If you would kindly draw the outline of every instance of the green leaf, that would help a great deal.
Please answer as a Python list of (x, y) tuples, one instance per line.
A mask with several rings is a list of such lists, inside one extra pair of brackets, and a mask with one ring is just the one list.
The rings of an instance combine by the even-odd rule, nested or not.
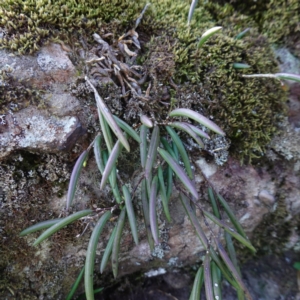
[(141, 194), (142, 206), (143, 210), (144, 222), (146, 229), (148, 241), (151, 251), (155, 250), (154, 249), (154, 244), (151, 232), (150, 222), (149, 207), (148, 196), (146, 184), (146, 180), (144, 179), (143, 178), (141, 185)]
[(96, 161), (99, 171), (100, 171), (102, 175), (104, 171), (104, 163), (102, 159), (101, 150), (101, 136), (99, 135), (95, 138), (94, 143), (94, 153)]
[(214, 299), (222, 300), (221, 287), (221, 279), (219, 273), (220, 270), (218, 268), (214, 261), (211, 261), (211, 267), (212, 285), (213, 289)]
[(289, 80), (293, 81), (300, 82), (300, 75), (296, 74), (286, 73), (276, 73), (275, 76), (280, 79)]
[(203, 266), (200, 266), (195, 277), (193, 286), (191, 294), (189, 300), (199, 300), (200, 298), (201, 290), (204, 280), (204, 271)]
[(295, 269), (300, 270), (300, 262), (295, 262), (293, 265), (293, 266)]
[(246, 239), (248, 239), (248, 238), (241, 225), (235, 216), (233, 212), (229, 206), (224, 198), (218, 193), (216, 193), (217, 197), (219, 201), (223, 207), (233, 225), (236, 229), (240, 235)]
[(198, 145), (202, 148), (204, 148), (204, 144), (203, 142), (197, 134), (191, 129), (189, 125), (186, 125), (189, 123), (183, 122), (172, 122), (174, 123), (169, 123), (169, 125), (177, 129), (184, 131), (192, 137)]
[(171, 156), (168, 152), (162, 149), (158, 148), (158, 151), (159, 153), (162, 157), (169, 165), (178, 177), (183, 184), (192, 195), (197, 199), (198, 199), (198, 194), (196, 188), (194, 184), (188, 177), (184, 171), (179, 165)]
[(177, 155), (169, 144), (167, 140), (163, 137), (162, 136), (160, 140), (165, 150), (177, 161), (178, 161), (178, 157)]
[(227, 232), (225, 232), (225, 239), (227, 248), (229, 255), (230, 258), (235, 268), (238, 272), (241, 277), (241, 275), (240, 269), (238, 263), (238, 262), (234, 245), (232, 241), (231, 235)]
[(188, 25), (190, 24), (193, 14), (198, 2), (198, 0), (192, 0), (192, 2), (190, 6), (188, 17)]
[(108, 124), (114, 133), (128, 152), (130, 151), (130, 147), (128, 142), (121, 130), (114, 119), (113, 116), (103, 100), (102, 99), (94, 86), (89, 80), (86, 75), (85, 79), (91, 87), (94, 93), (97, 106), (100, 110), (105, 120)]
[(167, 168), (167, 189), (166, 193), (168, 201), (169, 202), (172, 192), (173, 188), (173, 171), (171, 167), (169, 165)]
[(137, 230), (136, 221), (134, 210), (133, 208), (131, 196), (128, 189), (126, 185), (122, 185), (124, 186), (122, 188), (125, 201), (126, 211), (127, 209), (127, 214), (129, 221), (131, 229), (132, 235), (136, 245), (138, 245), (138, 234)]
[(79, 157), (76, 162), (71, 175), (68, 189), (66, 209), (69, 210), (70, 207), (74, 198), (77, 183), (83, 166), (83, 164), (86, 159), (88, 155), (88, 151), (84, 151)]
[(115, 226), (111, 234), (108, 242), (103, 255), (100, 266), (100, 272), (103, 273), (104, 269), (105, 269), (110, 256), (111, 255), (113, 243), (114, 241), (117, 228), (117, 226)]
[(214, 215), (218, 218), (220, 219), (220, 215), (216, 200), (214, 196), (214, 195), (213, 191), (211, 187), (209, 187), (208, 190), (208, 196), (211, 202)]
[(101, 217), (94, 228), (91, 236), (89, 242), (87, 250), (85, 265), (84, 279), (85, 287), (85, 291), (87, 300), (94, 300), (93, 278), (95, 261), (96, 251), (98, 242), (100, 235), (102, 232), (104, 227), (111, 216), (111, 212), (110, 211), (106, 211)]
[(55, 219), (49, 220), (41, 222), (40, 222), (29, 227), (24, 230), (18, 235), (23, 236), (24, 236), (31, 233), (41, 230), (46, 229), (52, 226), (58, 222), (62, 220), (62, 218), (59, 218)]
[(142, 168), (146, 168), (145, 167), (147, 156), (147, 140), (148, 128), (144, 125), (142, 125), (140, 129), (140, 141), (141, 139), (140, 146), (140, 152), (141, 164)]
[(247, 64), (243, 63), (233, 63), (233, 68), (238, 69), (244, 69), (252, 67), (251, 66)]
[(210, 256), (208, 252), (205, 256), (204, 263), (203, 261), (204, 273), (204, 280), (205, 288), (206, 300), (214, 300), (212, 284), (211, 268), (210, 263)]
[(166, 129), (168, 133), (169, 133), (179, 152), (182, 159), (188, 175), (191, 178), (189, 179), (193, 179), (193, 173), (191, 167), (189, 158), (183, 144), (181, 140), (177, 134), (171, 127), (167, 126), (166, 125)]
[(153, 123), (150, 119), (150, 118), (145, 115), (142, 115), (140, 118), (141, 123), (146, 126), (146, 127), (151, 128), (153, 127)]
[(180, 122), (183, 124), (185, 124), (191, 128), (198, 136), (208, 139), (210, 139), (210, 137), (207, 133), (195, 126), (189, 123), (185, 122)]
[(119, 260), (118, 262), (119, 254), (120, 244), (126, 215), (126, 210), (127, 209), (123, 208), (118, 219), (117, 228), (115, 237), (112, 250), (112, 269), (114, 277), (115, 278), (117, 277), (118, 271), (118, 266)]
[(139, 136), (133, 128), (131, 127), (125, 122), (117, 117), (118, 116), (113, 115), (114, 118), (116, 122), (119, 126), (122, 129), (130, 136), (136, 141), (139, 143), (141, 143), (141, 140)]
[(99, 116), (101, 129), (103, 134), (106, 146), (110, 154), (111, 150), (112, 152), (113, 145), (113, 141), (111, 133), (110, 128), (107, 123), (105, 119), (105, 118), (101, 112), (101, 111), (98, 112)]
[(83, 210), (75, 213), (63, 219), (52, 226), (45, 231), (37, 238), (33, 244), (35, 246), (39, 244), (46, 239), (55, 233), (59, 230), (71, 223), (75, 221), (92, 213), (93, 211), (94, 210), (86, 209), (88, 210)]
[(151, 186), (150, 192), (149, 205), (149, 206), (150, 226), (153, 238), (156, 245), (159, 244), (158, 234), (157, 217), (156, 208), (157, 190), (157, 186), (158, 180), (157, 176), (154, 176)]
[(248, 31), (249, 33), (250, 29), (251, 28), (246, 28), (246, 29), (238, 34), (235, 38), (236, 40), (241, 39), (247, 34)]
[(117, 141), (114, 147), (111, 152), (104, 169), (101, 182), (100, 185), (100, 189), (103, 189), (107, 181), (109, 176), (116, 165), (116, 162), (120, 153), (122, 148), (121, 149), (120, 141)]
[(225, 134), (221, 129), (220, 127), (210, 120), (202, 115), (192, 110), (183, 108), (179, 108), (172, 111), (169, 115), (172, 117), (176, 116), (189, 118), (194, 120), (199, 123), (205, 126), (211, 130), (221, 135), (221, 136), (225, 136)]
[(207, 251), (208, 248), (208, 241), (204, 232), (200, 225), (196, 215), (194, 211), (192, 209), (189, 203), (187, 198), (184, 194), (180, 193), (180, 196), (181, 202), (188, 216), (191, 223), (195, 229), (196, 232), (203, 246)]
[(198, 48), (199, 48), (213, 35), (222, 28), (221, 26), (218, 26), (211, 28), (208, 30), (202, 35), (197, 47)]
[(255, 253), (256, 252), (255, 248), (251, 245), (251, 243), (239, 234), (236, 232), (221, 220), (220, 220), (210, 213), (204, 210), (203, 211), (204, 215), (206, 216), (216, 224), (221, 227), (227, 232), (239, 241), (245, 246)]
[(170, 212), (169, 211), (168, 202), (169, 202), (167, 197), (165, 184), (164, 183), (163, 172), (161, 166), (159, 166), (158, 169), (159, 188), (161, 198), (165, 215), (169, 223), (170, 222), (171, 222)]
[(84, 273), (85, 267), (83, 267), (80, 272), (78, 276), (69, 293), (66, 298), (66, 300), (72, 300), (75, 293), (82, 279)]

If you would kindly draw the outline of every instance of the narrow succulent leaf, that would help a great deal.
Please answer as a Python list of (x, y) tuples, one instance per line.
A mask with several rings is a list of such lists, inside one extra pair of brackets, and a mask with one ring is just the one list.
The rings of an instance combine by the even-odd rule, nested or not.
[(135, 130), (125, 122), (117, 117), (118, 116), (113, 115), (114, 118), (119, 127), (122, 129), (130, 136), (136, 141), (139, 143), (141, 142), (141, 140), (139, 136)]
[(102, 159), (101, 150), (101, 136), (98, 135), (95, 139), (94, 144), (94, 153), (96, 161), (99, 170), (103, 175), (104, 168), (104, 164)]
[(238, 34), (235, 38), (236, 40), (241, 39), (250, 31), (250, 28), (246, 28), (246, 29)]
[(216, 243), (218, 251), (224, 262), (232, 274), (234, 278), (240, 287), (244, 292), (246, 297), (248, 300), (252, 300), (252, 298), (247, 288), (244, 284), (241, 278), (230, 259), (227, 254), (220, 241), (216, 241)]
[(200, 299), (201, 289), (203, 285), (204, 279), (204, 270), (203, 266), (199, 267), (199, 268), (195, 277), (193, 286), (191, 294), (189, 300), (198, 300)]
[(18, 235), (23, 236), (24, 236), (28, 234), (33, 233), (40, 230), (46, 229), (54, 225), (58, 222), (62, 220), (62, 218), (58, 218), (56, 219), (49, 220), (41, 222), (40, 222), (29, 227), (24, 230)]
[(84, 210), (80, 211), (68, 216), (69, 217), (64, 218), (60, 221), (53, 225), (45, 231), (37, 238), (33, 244), (35, 246), (39, 244), (46, 239), (55, 233), (59, 230), (71, 223), (75, 221), (92, 213), (93, 211), (94, 210), (86, 209), (88, 210)]
[(206, 300), (214, 300), (212, 283), (212, 279), (210, 261), (210, 256), (208, 252), (205, 256), (204, 263), (203, 261), (204, 273), (204, 282), (205, 288)]
[(163, 137), (161, 137), (160, 141), (161, 141), (164, 148), (177, 162), (178, 160), (178, 158), (171, 146), (169, 144), (167, 140)]
[(166, 129), (169, 134), (171, 137), (179, 152), (182, 159), (187, 173), (191, 180), (192, 178), (193, 180), (193, 173), (191, 167), (189, 158), (182, 142), (180, 138), (177, 134), (171, 127), (167, 126), (166, 125)]
[(159, 126), (155, 126), (153, 130), (149, 146), (145, 168), (145, 177), (147, 184), (147, 189), (150, 196), (150, 184), (152, 180), (152, 169), (155, 161), (157, 157), (157, 148), (159, 144), (160, 137), (160, 133)]
[(219, 201), (223, 207), (229, 218), (232, 223), (236, 229), (239, 234), (246, 239), (248, 239), (248, 238), (241, 225), (235, 216), (233, 212), (229, 206), (224, 198), (218, 193), (216, 193), (216, 195)]
[(286, 73), (276, 73), (275, 76), (280, 79), (288, 80), (297, 81), (295, 82), (300, 82), (300, 75), (296, 74)]
[(208, 196), (211, 202), (214, 215), (219, 219), (220, 219), (220, 214), (217, 204), (216, 200), (214, 196), (213, 190), (210, 186), (208, 189)]
[(221, 135), (221, 136), (225, 136), (225, 134), (223, 130), (213, 122), (207, 118), (200, 114), (192, 110), (184, 108), (180, 108), (172, 111), (169, 115), (172, 117), (176, 116), (189, 118), (194, 120), (199, 123), (205, 126), (211, 130)]
[(106, 146), (110, 154), (111, 150), (112, 152), (113, 145), (113, 141), (110, 128), (107, 123), (101, 111), (99, 111), (99, 116), (101, 128), (104, 138)]
[(151, 128), (153, 127), (153, 123), (150, 118), (145, 115), (142, 115), (140, 118), (141, 123), (146, 126), (146, 127)]
[(66, 298), (66, 300), (72, 300), (75, 293), (78, 288), (79, 285), (83, 277), (84, 273), (85, 267), (83, 267), (80, 272), (76, 280), (71, 289)]
[(140, 129), (140, 141), (141, 139), (140, 146), (140, 152), (141, 164), (142, 168), (145, 168), (147, 156), (147, 140), (148, 128), (144, 125), (142, 125)]
[(193, 14), (198, 2), (198, 0), (192, 0), (192, 2), (190, 6), (188, 17), (188, 25), (190, 24)]
[(112, 191), (115, 198), (118, 204), (119, 202), (119, 205), (122, 201), (121, 195), (120, 194), (119, 189), (117, 185), (117, 170), (116, 166), (114, 166), (110, 175), (109, 176), (109, 181), (112, 188)]
[(169, 166), (167, 166), (167, 191), (166, 191), (168, 202), (169, 202), (172, 192), (173, 188), (173, 171), (171, 167)]
[(121, 130), (114, 119), (113, 116), (108, 108), (105, 103), (100, 96), (97, 91), (93, 84), (91, 83), (87, 77), (86, 76), (86, 81), (88, 82), (92, 89), (94, 93), (97, 106), (100, 110), (103, 115), (104, 118), (114, 133), (128, 152), (130, 151), (130, 147), (128, 142)]
[(151, 251), (155, 250), (154, 249), (154, 243), (151, 232), (150, 220), (149, 209), (148, 195), (147, 192), (146, 181), (147, 180), (143, 179), (141, 185), (141, 196), (144, 219), (144, 222), (146, 229), (148, 241)]
[(194, 184), (188, 177), (184, 171), (179, 165), (171, 156), (168, 152), (162, 149), (158, 148), (158, 151), (159, 153), (162, 157), (168, 164), (172, 169), (177, 176), (190, 193), (197, 199), (198, 199), (198, 194), (196, 188)]
[(111, 211), (106, 211), (101, 217), (94, 228), (91, 236), (89, 242), (86, 255), (85, 268), (84, 276), (85, 290), (87, 300), (94, 300), (93, 278), (95, 261), (96, 251), (98, 242), (100, 235), (102, 232), (104, 227), (109, 219), (111, 215)]
[(190, 135), (196, 142), (201, 148), (204, 148), (204, 144), (200, 137), (193, 131), (187, 123), (179, 122), (172, 122), (174, 123), (170, 123), (169, 125), (180, 130), (184, 131)]
[(212, 283), (213, 289), (214, 299), (222, 300), (221, 286), (221, 282), (219, 274), (219, 270), (217, 266), (214, 261), (211, 261), (211, 267)]
[(231, 228), (221, 220), (220, 220), (217, 218), (212, 214), (204, 210), (203, 211), (204, 215), (206, 216), (216, 224), (221, 227), (227, 232), (239, 241), (245, 246), (255, 253), (256, 252), (255, 248), (251, 245), (251, 243), (239, 234), (233, 229)]
[(157, 217), (156, 208), (157, 190), (157, 186), (158, 180), (157, 176), (154, 176), (151, 186), (150, 193), (149, 203), (149, 207), (150, 225), (152, 234), (154, 241), (156, 245), (159, 244), (158, 233)]
[(192, 209), (189, 203), (187, 198), (184, 194), (180, 193), (180, 198), (183, 206), (191, 222), (194, 227), (197, 234), (201, 242), (205, 249), (208, 249), (208, 241), (202, 228), (201, 227), (199, 222), (195, 213)]
[(179, 161), (179, 152), (177, 147), (175, 143), (173, 142), (171, 143), (172, 149), (173, 150), (176, 157), (176, 160)]
[(212, 28), (211, 28), (208, 30), (202, 35), (197, 47), (199, 48), (213, 35), (222, 28), (221, 26), (217, 26)]
[(207, 133), (195, 126), (189, 123), (185, 122), (180, 122), (187, 125), (199, 136), (207, 139), (210, 139), (210, 137)]
[(234, 63), (232, 64), (233, 68), (238, 69), (244, 69), (252, 67), (251, 66), (245, 63)]
[(110, 174), (111, 174), (112, 170), (116, 165), (116, 162), (118, 158), (121, 149), (120, 142), (119, 140), (118, 140), (115, 145), (111, 152), (104, 169), (100, 185), (100, 189), (103, 189), (107, 181)]
[(84, 151), (79, 157), (77, 160), (72, 172), (70, 179), (68, 190), (67, 198), (66, 202), (66, 208), (68, 211), (70, 207), (74, 198), (75, 193), (77, 184), (83, 165), (83, 164), (87, 157), (88, 153), (88, 151)]
[(245, 300), (245, 295), (242, 289), (240, 288), (237, 289), (237, 294), (238, 300)]
[(136, 245), (138, 245), (138, 235), (136, 223), (136, 219), (133, 207), (132, 202), (131, 196), (128, 189), (126, 185), (125, 184), (122, 188), (125, 201), (125, 203), (127, 214), (129, 221), (131, 229), (132, 235)]
[(112, 251), (113, 243), (114, 241), (117, 228), (117, 226), (115, 226), (110, 236), (109, 240), (107, 244), (101, 261), (100, 268), (100, 273), (102, 274), (105, 269)]
[(116, 233), (113, 245), (112, 252), (112, 269), (114, 277), (115, 278), (117, 277), (118, 271), (118, 266), (119, 260), (118, 262), (119, 256), (119, 252), (121, 239), (124, 225), (125, 221), (126, 213), (126, 211), (124, 207), (120, 214), (118, 220)]
[(213, 260), (217, 265), (220, 270), (221, 270), (222, 274), (229, 283), (237, 290), (240, 288), (237, 282), (235, 281), (227, 267), (222, 261), (213, 248), (210, 248), (210, 253), (211, 257)]
[(231, 235), (227, 232), (225, 232), (225, 238), (227, 250), (228, 250), (229, 256), (234, 266), (238, 272), (241, 277), (241, 274), (237, 259), (236, 253), (234, 245), (232, 241)]
[(166, 192), (166, 189), (164, 181), (162, 168), (160, 165), (158, 168), (159, 189), (161, 198), (165, 215), (169, 223), (171, 220), (168, 204), (168, 200)]

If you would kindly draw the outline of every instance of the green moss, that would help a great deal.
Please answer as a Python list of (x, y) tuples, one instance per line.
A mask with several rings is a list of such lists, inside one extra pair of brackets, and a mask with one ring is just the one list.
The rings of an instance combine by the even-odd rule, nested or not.
[(0, 5), (0, 26), (4, 26), (4, 36), (0, 41), (0, 47), (16, 51), (20, 54), (37, 51), (46, 40), (68, 37), (70, 33), (86, 36), (85, 30), (96, 31), (105, 27), (115, 33), (116, 29), (126, 26), (137, 17), (137, 12), (140, 12), (143, 6), (143, 1), (117, 0), (109, 1), (79, 0), (75, 1), (71, 0), (29, 0), (25, 1), (21, 0), (14, 1), (8, 0), (3, 0)]

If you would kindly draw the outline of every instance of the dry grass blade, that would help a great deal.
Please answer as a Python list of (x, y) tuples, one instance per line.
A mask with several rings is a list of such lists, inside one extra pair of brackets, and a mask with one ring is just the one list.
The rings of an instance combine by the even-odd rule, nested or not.
[(104, 270), (105, 269), (110, 256), (111, 255), (113, 243), (114, 241), (117, 228), (117, 226), (115, 226), (112, 232), (106, 247), (101, 261), (100, 268), (100, 273), (102, 274)]
[(161, 198), (165, 215), (169, 223), (170, 221), (171, 223), (170, 211), (169, 213), (168, 201), (169, 203), (167, 196), (166, 189), (163, 176), (163, 172), (161, 166), (159, 166), (158, 169), (159, 188)]
[(130, 136), (136, 141), (139, 143), (141, 142), (141, 140), (139, 136), (134, 129), (127, 124), (127, 123), (120, 119), (116, 116), (115, 115), (113, 116), (115, 120), (121, 129), (122, 129)]
[(218, 199), (221, 204), (222, 205), (230, 220), (240, 235), (246, 239), (248, 239), (248, 238), (241, 225), (235, 216), (233, 212), (229, 206), (224, 198), (218, 193), (216, 193)]
[(102, 175), (104, 171), (104, 164), (102, 159), (101, 150), (101, 136), (98, 135), (95, 139), (94, 141), (94, 145), (93, 150), (94, 148), (94, 153), (96, 161), (99, 171), (100, 171)]
[(143, 179), (141, 185), (141, 194), (142, 206), (143, 210), (144, 222), (146, 229), (148, 241), (151, 251), (155, 250), (154, 249), (154, 244), (151, 232), (150, 222), (149, 209), (148, 195), (147, 192), (146, 181), (147, 180)]
[(193, 131), (187, 123), (183, 122), (172, 122), (174, 123), (170, 123), (169, 125), (180, 130), (184, 131), (190, 135), (196, 142), (201, 148), (204, 148), (204, 144), (200, 137)]
[[(191, 167), (189, 158), (183, 144), (181, 140), (177, 134), (171, 127), (167, 126), (166, 125), (166, 129), (167, 131), (170, 135), (179, 152), (182, 159), (184, 163), (187, 173), (191, 180), (192, 178), (193, 180), (193, 173)], [(175, 155), (177, 156), (176, 153)]]
[(142, 125), (140, 129), (140, 141), (141, 139), (140, 146), (140, 152), (141, 164), (142, 168), (146, 168), (145, 167), (147, 156), (147, 140), (148, 128), (144, 125)]
[(88, 82), (92, 89), (94, 93), (97, 105), (98, 106), (106, 121), (114, 133), (128, 152), (130, 151), (130, 147), (128, 142), (121, 130), (114, 119), (113, 116), (108, 108), (98, 93), (95, 87), (94, 86), (86, 76), (85, 78), (87, 82)]
[(109, 176), (116, 165), (116, 162), (118, 158), (121, 148), (120, 141), (118, 140), (115, 145), (111, 152), (104, 169), (101, 181), (100, 188), (101, 189), (103, 189), (107, 181)]
[(41, 222), (40, 222), (29, 227), (24, 230), (18, 235), (23, 236), (24, 236), (28, 234), (33, 233), (40, 230), (46, 229), (54, 225), (58, 222), (62, 220), (62, 218), (58, 218), (56, 219), (49, 220)]
[(197, 47), (199, 48), (213, 35), (222, 28), (221, 26), (217, 26), (212, 28), (211, 28), (208, 30), (202, 35)]
[(208, 252), (205, 257), (203, 264), (204, 270), (204, 280), (205, 288), (206, 300), (214, 300), (212, 284), (211, 270), (210, 263), (210, 257), (209, 252)]
[(106, 211), (101, 217), (94, 228), (91, 236), (89, 242), (87, 250), (85, 265), (84, 281), (85, 285), (85, 292), (87, 300), (94, 300), (93, 278), (95, 261), (96, 251), (98, 242), (101, 232), (102, 232), (105, 225), (109, 219), (111, 215), (111, 211)]
[(156, 245), (159, 244), (158, 235), (157, 217), (156, 210), (157, 189), (157, 187), (158, 179), (157, 176), (155, 176), (152, 182), (150, 191), (149, 206), (150, 225), (153, 238)]
[(207, 118), (200, 114), (192, 110), (184, 108), (180, 108), (172, 111), (169, 115), (172, 117), (176, 116), (189, 118), (192, 119), (208, 128), (213, 131), (221, 135), (221, 136), (225, 136), (225, 134), (223, 130), (213, 122)]
[(244, 284), (241, 278), (231, 261), (221, 243), (217, 239), (216, 243), (218, 251), (224, 262), (232, 274), (234, 278), (240, 287), (245, 293), (245, 295), (248, 300), (252, 300), (252, 298), (248, 290)]
[(197, 199), (198, 199), (198, 194), (195, 185), (188, 177), (184, 171), (179, 165), (171, 156), (168, 152), (162, 149), (158, 148), (158, 151), (159, 153), (162, 157), (165, 160), (175, 173), (183, 184), (192, 195)]
[(256, 252), (255, 248), (251, 245), (251, 243), (239, 234), (236, 232), (221, 220), (220, 220), (210, 213), (204, 210), (203, 211), (204, 215), (206, 216), (216, 224), (227, 232), (239, 241), (245, 246), (255, 253)]
[(198, 0), (192, 0), (192, 2), (190, 6), (188, 17), (188, 25), (190, 24), (193, 14), (198, 2)]
[(293, 81), (300, 82), (300, 75), (289, 73), (277, 73), (273, 74), (248, 74), (242, 75), (243, 77), (250, 78), (274, 78), (280, 80), (284, 79), (285, 80), (289, 80)]
[(221, 275), (220, 271), (216, 265), (214, 261), (212, 261), (211, 264), (211, 269), (212, 283), (213, 289), (214, 299), (222, 300), (221, 287)]
[(180, 197), (182, 204), (183, 205), (188, 216), (191, 222), (194, 227), (197, 234), (201, 242), (205, 249), (208, 249), (208, 241), (200, 225), (196, 215), (194, 211), (192, 209), (189, 203), (187, 198), (184, 194), (180, 193)]
[(202, 265), (198, 270), (194, 280), (194, 282), (191, 294), (189, 300), (198, 300), (200, 299), (201, 289), (203, 284), (204, 278), (204, 270)]
[(81, 169), (82, 171), (83, 164), (87, 157), (88, 153), (88, 151), (84, 151), (79, 157), (77, 160), (72, 172), (70, 179), (68, 190), (67, 198), (66, 202), (66, 208), (68, 211), (70, 207), (74, 198), (76, 187), (80, 175)]
[(46, 239), (55, 233), (59, 230), (71, 223), (79, 219), (92, 213), (94, 211), (89, 209), (87, 210), (83, 210), (75, 213), (63, 219), (52, 226), (45, 231), (37, 238), (33, 244), (35, 246), (39, 244)]
[(114, 277), (115, 278), (117, 277), (118, 271), (118, 266), (119, 260), (118, 262), (120, 245), (124, 224), (125, 223), (126, 211), (124, 207), (120, 214), (118, 220), (116, 233), (113, 245), (112, 252), (112, 269)]
[(125, 203), (127, 214), (129, 221), (131, 229), (132, 235), (136, 245), (138, 245), (138, 234), (137, 230), (136, 221), (134, 210), (133, 208), (131, 196), (127, 187), (127, 186), (124, 185), (122, 188), (125, 201)]

